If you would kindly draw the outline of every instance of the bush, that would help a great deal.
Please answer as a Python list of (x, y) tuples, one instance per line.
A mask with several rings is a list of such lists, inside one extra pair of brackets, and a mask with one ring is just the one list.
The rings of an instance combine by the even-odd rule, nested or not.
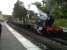
[(67, 19), (55, 19), (54, 25), (58, 26), (67, 27)]

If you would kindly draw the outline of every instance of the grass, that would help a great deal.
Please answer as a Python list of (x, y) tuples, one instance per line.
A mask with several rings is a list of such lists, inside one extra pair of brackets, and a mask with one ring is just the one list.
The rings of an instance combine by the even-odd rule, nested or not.
[(67, 19), (55, 19), (54, 25), (58, 26), (67, 27)]

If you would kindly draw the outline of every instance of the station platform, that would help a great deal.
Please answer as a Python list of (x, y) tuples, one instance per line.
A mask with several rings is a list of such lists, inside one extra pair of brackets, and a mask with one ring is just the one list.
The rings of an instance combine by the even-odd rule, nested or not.
[(12, 29), (7, 23), (2, 23), (2, 33), (0, 39), (0, 50), (42, 50), (28, 40), (21, 35), (15, 31), (13, 30)]

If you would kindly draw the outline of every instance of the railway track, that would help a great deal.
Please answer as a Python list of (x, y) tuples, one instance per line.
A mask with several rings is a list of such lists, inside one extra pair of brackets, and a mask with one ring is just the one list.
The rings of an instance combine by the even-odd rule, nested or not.
[[(30, 38), (32, 42), (37, 44), (38, 46), (39, 44), (39, 47), (43, 48), (44, 50), (47, 45), (49, 49), (50, 48), (52, 50), (67, 50), (67, 46), (66, 43), (67, 45), (66, 41), (60, 40), (57, 38), (49, 38), (41, 36), (36, 34), (31, 31), (26, 30), (28, 29), (20, 28), (18, 26), (18, 30), (14, 25), (13, 29), (14, 28), (18, 31), (19, 28), (19, 32), (29, 39), (30, 41)], [(41, 45), (41, 46), (40, 47), (40, 45)], [(45, 45), (46, 45), (46, 46), (45, 47)]]
[(51, 39), (56, 41), (62, 44), (67, 45), (67, 41), (59, 38), (54, 38), (56, 37), (52, 38)]

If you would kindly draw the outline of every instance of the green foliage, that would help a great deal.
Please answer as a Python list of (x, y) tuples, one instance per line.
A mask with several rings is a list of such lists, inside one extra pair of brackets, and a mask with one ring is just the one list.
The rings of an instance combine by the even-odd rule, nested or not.
[(44, 12), (47, 12), (49, 10), (47, 8), (49, 7), (46, 5), (42, 5), (41, 3), (37, 2), (35, 3), (34, 3), (38, 8)]
[(63, 15), (62, 8), (57, 7), (55, 8), (54, 9), (52, 13), (52, 17), (53, 16), (57, 18), (63, 18)]
[(24, 19), (26, 14), (26, 10), (22, 5), (21, 7), (21, 3), (23, 6), (23, 2), (19, 1), (17, 1), (14, 6), (13, 15), (15, 17), (20, 19), (21, 21), (23, 16)]
[(45, 4), (47, 4), (42, 7), (37, 5), (39, 9), (40, 9), (45, 12), (49, 12), (49, 14), (56, 17), (57, 18), (67, 18), (67, 1), (65, 1), (63, 0), (63, 3), (62, 0), (48, 0)]
[(67, 19), (57, 19), (56, 17), (54, 24), (54, 25), (58, 26), (67, 27)]
[[(67, 5), (66, 7), (67, 3), (66, 5), (67, 2), (65, 2), (63, 1), (62, 3), (62, 0), (51, 0), (51, 1), (50, 5), (51, 4), (50, 8), (52, 6), (52, 8), (50, 9), (54, 9), (50, 11), (53, 11), (49, 13), (52, 13), (52, 15), (58, 18), (67, 18)], [(52, 3), (53, 1), (53, 5)], [(64, 3), (64, 6), (63, 4)]]
[(64, 10), (62, 10), (65, 18), (67, 18), (67, 2), (65, 5), (63, 5), (62, 9)]

